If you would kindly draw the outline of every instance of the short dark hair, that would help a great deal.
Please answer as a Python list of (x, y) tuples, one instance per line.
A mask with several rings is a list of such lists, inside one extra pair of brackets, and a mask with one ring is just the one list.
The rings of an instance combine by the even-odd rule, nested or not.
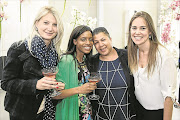
[(109, 33), (105, 27), (99, 27), (94, 29), (92, 34), (93, 36), (98, 34), (102, 32), (108, 36), (110, 39), (110, 37)]

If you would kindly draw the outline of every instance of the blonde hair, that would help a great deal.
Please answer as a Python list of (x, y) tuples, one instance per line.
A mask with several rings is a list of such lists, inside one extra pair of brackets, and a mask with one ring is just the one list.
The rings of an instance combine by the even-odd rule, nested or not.
[(40, 37), (41, 37), (37, 31), (36, 29), (36, 25), (35, 25), (37, 21), (38, 21), (43, 17), (49, 13), (50, 13), (56, 18), (57, 24), (57, 34), (55, 38), (52, 39), (54, 40), (52, 40), (54, 44), (59, 57), (60, 57), (61, 53), (62, 53), (60, 47), (61, 44), (64, 31), (64, 29), (62, 21), (60, 17), (60, 14), (54, 7), (50, 6), (45, 6), (41, 8), (38, 13), (33, 23), (32, 29), (29, 35), (26, 39), (28, 43), (29, 50), (31, 51), (31, 45), (33, 37), (36, 35)]
[(129, 30), (128, 28), (129, 33), (128, 38), (128, 61), (129, 67), (132, 73), (136, 72), (138, 68), (137, 52), (138, 46), (132, 41), (131, 36), (131, 29), (132, 23), (135, 19), (139, 17), (143, 18), (146, 22), (147, 27), (150, 33), (151, 38), (150, 39), (150, 47), (148, 55), (148, 63), (147, 68), (148, 76), (153, 73), (156, 63), (156, 54), (158, 50), (158, 45), (161, 45), (159, 41), (158, 40), (154, 26), (154, 25), (153, 21), (151, 17), (147, 12), (141, 11), (136, 13), (135, 13), (133, 17), (131, 19), (129, 25)]

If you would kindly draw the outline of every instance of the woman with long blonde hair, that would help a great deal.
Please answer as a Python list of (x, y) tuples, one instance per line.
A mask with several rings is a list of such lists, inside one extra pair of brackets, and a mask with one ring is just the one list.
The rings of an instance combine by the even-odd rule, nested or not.
[(63, 25), (58, 12), (54, 7), (46, 6), (41, 8), (34, 20), (32, 30), (30, 34), (24, 41), (16, 42), (9, 48), (5, 65), (3, 72), (3, 76), (1, 84), (2, 89), (6, 91), (5, 104), (5, 110), (9, 112), (10, 116), (10, 120), (55, 120), (55, 105), (50, 97), (51, 91), (50, 89), (55, 89), (60, 90), (64, 89), (64, 83), (57, 82), (55, 78), (45, 77), (43, 76), (41, 71), (43, 68), (47, 68), (56, 67), (58, 63), (58, 56), (60, 56), (60, 47), (61, 39), (63, 35)]

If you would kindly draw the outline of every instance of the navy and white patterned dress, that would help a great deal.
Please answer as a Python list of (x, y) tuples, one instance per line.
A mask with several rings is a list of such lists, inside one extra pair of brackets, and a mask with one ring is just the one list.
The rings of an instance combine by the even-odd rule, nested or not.
[(115, 59), (117, 60), (111, 61), (99, 61), (99, 68), (98, 70), (99, 72), (102, 76), (102, 81), (101, 81), (97, 84), (96, 95), (97, 93), (100, 97), (97, 104), (98, 104), (97, 107), (96, 111), (97, 111), (95, 119), (100, 120), (129, 120), (130, 118), (130, 114), (128, 108), (129, 105), (128, 100), (128, 87), (124, 73), (119, 58)]

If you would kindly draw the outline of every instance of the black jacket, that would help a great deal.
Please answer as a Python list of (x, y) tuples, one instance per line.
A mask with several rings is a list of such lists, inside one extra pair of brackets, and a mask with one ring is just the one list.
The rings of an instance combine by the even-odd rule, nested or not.
[[(114, 48), (116, 51), (119, 57), (119, 59), (121, 63), (128, 85), (129, 99), (130, 101), (129, 102), (131, 103), (130, 108), (130, 112), (131, 116), (136, 114), (135, 108), (134, 104), (135, 105), (136, 100), (134, 92), (135, 88), (134, 87), (134, 79), (132, 75), (130, 75), (130, 71), (128, 67), (128, 62), (127, 51), (123, 49), (118, 49), (114, 47)], [(101, 54), (97, 54), (93, 56), (92, 57), (89, 61), (90, 61), (87, 66), (88, 66), (89, 71), (92, 72), (96, 72), (98, 71), (99, 63), (99, 55)], [(93, 111), (93, 115), (95, 115), (96, 111), (94, 110), (98, 108), (95, 107), (97, 107), (96, 103), (95, 102), (97, 101), (91, 101), (92, 103)], [(136, 120), (136, 117), (134, 117), (130, 120)], [(94, 106), (93, 103), (94, 103), (95, 103)]]
[(37, 90), (36, 87), (37, 81), (43, 77), (40, 64), (36, 58), (32, 56), (30, 52), (26, 49), (24, 43), (20, 44), (18, 43), (14, 43), (9, 49), (7, 55), (5, 66), (3, 70), (3, 75), (1, 83), (1, 86), (3, 90), (7, 91), (6, 94), (4, 103), (5, 107), (5, 110), (9, 112), (11, 116), (12, 116), (19, 119), (17, 120), (34, 120), (37, 114), (37, 112), (42, 101), (43, 97), (47, 92), (46, 90)]

